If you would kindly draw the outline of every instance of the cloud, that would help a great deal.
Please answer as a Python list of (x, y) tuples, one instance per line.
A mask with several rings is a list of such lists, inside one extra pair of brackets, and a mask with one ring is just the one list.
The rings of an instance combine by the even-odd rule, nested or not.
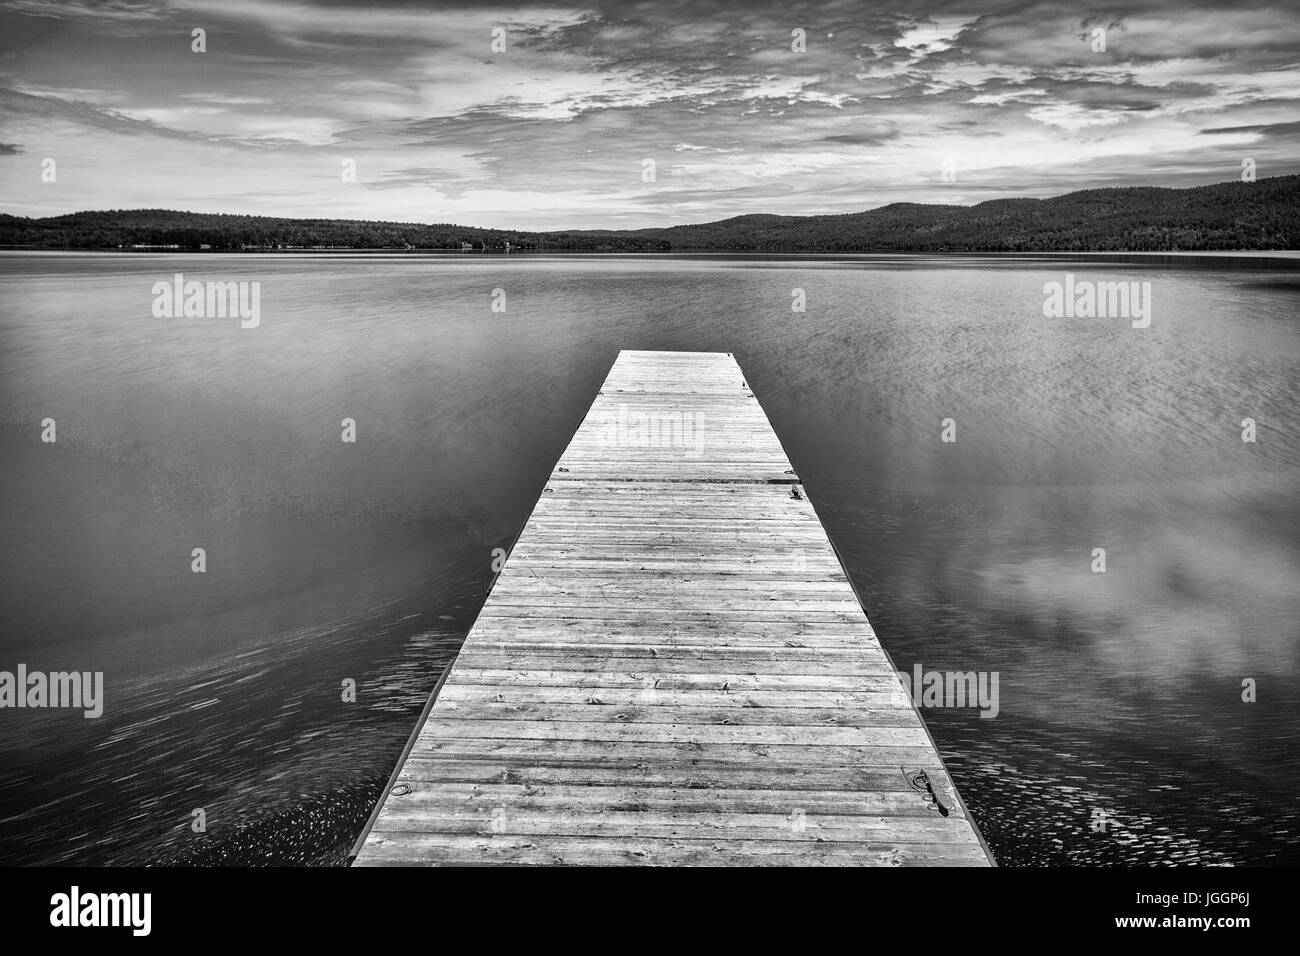
[(931, 53), (952, 49), (963, 29), (975, 21), (965, 17), (942, 17), (938, 19), (928, 19), (908, 28), (894, 41), (894, 45), (907, 50), (918, 60)]
[[(1097, 16), (1066, 0), (1030, 0), (992, 10), (961, 0), (924, 0), (901, 14), (866, 13), (856, 0), (831, 0), (806, 9), (768, 0), (489, 4), (283, 0), (107, 0), (9, 0), (0, 6), (0, 123), (25, 152), (61, 158), (58, 189), (30, 175), (22, 154), (0, 150), (6, 210), (28, 214), (141, 204), (266, 214), (420, 219), (539, 228), (646, 225), (757, 212), (846, 212), (897, 200), (932, 202), (1046, 194), (1091, 184), (1187, 185), (1232, 177), (1245, 147), (1269, 174), (1300, 171), (1294, 122), (1300, 102), (1300, 11), (1286, 3), (1143, 0), (1113, 16)], [(189, 31), (197, 24), (208, 30), (208, 52), (192, 52)], [(342, 158), (356, 160), (357, 182), (345, 185), (337, 175)], [(951, 158), (959, 169), (958, 189), (941, 181), (941, 165)], [(643, 159), (654, 158), (661, 174), (650, 184), (640, 178)], [(1092, 51), (1091, 29), (1106, 29), (1106, 52)], [(806, 51), (790, 48), (795, 28), (806, 31)], [(506, 50), (492, 49), (493, 27), (504, 28)]]
[(1208, 128), (1200, 131), (1200, 135), (1216, 135), (1250, 133), (1266, 136), (1291, 136), (1300, 134), (1300, 121), (1294, 122), (1263, 124), (1241, 126)]

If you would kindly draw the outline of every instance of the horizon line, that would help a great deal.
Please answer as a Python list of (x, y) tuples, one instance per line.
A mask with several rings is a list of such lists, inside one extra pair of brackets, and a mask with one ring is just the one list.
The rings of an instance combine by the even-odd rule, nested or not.
[(280, 220), (299, 222), (317, 220), (326, 222), (377, 223), (429, 226), (447, 226), (491, 232), (509, 232), (538, 234), (583, 232), (607, 234), (664, 231), (676, 228), (717, 224), (753, 216), (768, 216), (779, 219), (835, 218), (856, 216), (896, 206), (973, 209), (986, 203), (1019, 199), (1038, 202), (1049, 201), (1080, 193), (1136, 189), (1173, 192), (1183, 192), (1237, 183), (1252, 186), (1275, 180), (1300, 177), (1300, 173), (1287, 173), (1250, 180), (1227, 179), (1190, 186), (1164, 186), (1142, 185), (1085, 187), (1047, 196), (997, 196), (971, 203), (920, 202), (901, 200), (850, 212), (817, 212), (795, 215), (779, 213), (749, 212), (714, 220), (680, 223), (668, 226), (646, 226), (611, 229), (583, 227), (561, 228), (530, 228), (478, 226), (446, 221), (336, 218), (246, 213), (210, 212), (160, 207), (142, 207), (103, 209), (84, 209), (38, 217), (5, 212), (0, 206), (0, 215), (37, 222), (52, 219), (89, 214), (157, 212), (202, 216), (220, 216)]

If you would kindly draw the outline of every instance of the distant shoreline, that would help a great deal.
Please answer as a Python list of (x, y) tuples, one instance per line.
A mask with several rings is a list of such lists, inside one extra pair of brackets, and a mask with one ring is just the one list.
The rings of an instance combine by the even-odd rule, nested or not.
[(85, 212), (36, 219), (0, 214), (0, 248), (135, 251), (230, 251), (276, 253), (322, 253), (397, 252), (479, 255), (606, 253), (802, 254), (1155, 254), (1300, 251), (1300, 174), (1187, 188), (1121, 187), (1082, 190), (1047, 199), (1016, 198), (988, 200), (972, 206), (897, 203), (858, 213), (802, 216), (750, 214), (716, 222), (629, 230), (531, 231), (435, 224), (196, 213), (158, 209)]
[(1198, 250), (1021, 251), (877, 252), (754, 252), (698, 249), (642, 252), (558, 251), (496, 251), (465, 253), (449, 250), (404, 250), (384, 248), (326, 249), (219, 249), (171, 248), (167, 249), (65, 248), (0, 246), (0, 253), (27, 253), (35, 255), (56, 255), (216, 257), (241, 256), (295, 258), (398, 258), (477, 261), (492, 260), (540, 261), (570, 259), (691, 259), (759, 261), (832, 261), (945, 260), (1041, 261), (1046, 262), (1112, 258), (1131, 263), (1195, 265), (1197, 260), (1232, 260), (1239, 263), (1262, 264), (1270, 260), (1300, 269), (1300, 249)]

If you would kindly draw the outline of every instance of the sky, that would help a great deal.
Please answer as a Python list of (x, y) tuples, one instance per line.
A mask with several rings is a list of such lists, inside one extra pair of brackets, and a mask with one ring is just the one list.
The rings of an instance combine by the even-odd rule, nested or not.
[(794, 215), (855, 212), (898, 201), (966, 204), (1010, 196), (1049, 196), (1087, 187), (1145, 185), (1180, 187), (1240, 179), (1243, 160), (1253, 160), (1257, 177), (1300, 173), (1300, 4), (1178, 0), (1103, 5), (1045, 0), (1001, 4), (912, 0), (896, 6), (856, 0), (801, 4), (795, 0), (493, 4), (348, 0), (0, 0), (0, 212), (43, 217), (90, 209), (158, 208), (300, 217), (390, 220), (543, 230), (654, 227), (761, 212)]

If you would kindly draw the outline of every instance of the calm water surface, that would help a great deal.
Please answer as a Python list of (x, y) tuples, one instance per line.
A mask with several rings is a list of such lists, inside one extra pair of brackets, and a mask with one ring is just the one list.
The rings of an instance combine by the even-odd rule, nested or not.
[[(339, 863), (364, 822), (430, 691), (475, 618), (491, 576), (491, 550), (511, 543), (620, 348), (734, 352), (802, 477), (886, 647), (900, 668), (998, 671), (1001, 713), (990, 721), (973, 710), (926, 710), (927, 724), (1000, 863), (1300, 863), (1297, 744), (1300, 665), (1300, 272), (1283, 262), (1052, 260), (596, 258), (576, 259), (83, 255), (0, 254), (0, 670), (104, 670), (107, 705), (98, 721), (68, 711), (0, 710), (0, 863)], [(236, 319), (154, 319), (152, 284), (178, 272), (193, 280), (261, 281), (261, 327), (242, 331)], [(1043, 283), (1077, 278), (1151, 282), (1152, 327), (1133, 330), (1125, 319), (1044, 319)], [(358, 421), (356, 445), (338, 440), (343, 417)], [(190, 573), (192, 548), (207, 549), (207, 574)], [(40, 420), (57, 420), (57, 444), (40, 443)], [(939, 442), (941, 419), (957, 421), (957, 443)], [(1258, 421), (1258, 443), (1240, 441), (1244, 417)], [(1106, 548), (1108, 572), (1092, 574), (1092, 549)], [(805, 289), (807, 313), (791, 313), (791, 289)], [(1258, 702), (1241, 702), (1243, 678), (1257, 682)], [(506, 290), (507, 312), (491, 312), (492, 289)], [(340, 700), (344, 678), (357, 681), (358, 702)], [(189, 828), (197, 808), (206, 812), (207, 833)]]

